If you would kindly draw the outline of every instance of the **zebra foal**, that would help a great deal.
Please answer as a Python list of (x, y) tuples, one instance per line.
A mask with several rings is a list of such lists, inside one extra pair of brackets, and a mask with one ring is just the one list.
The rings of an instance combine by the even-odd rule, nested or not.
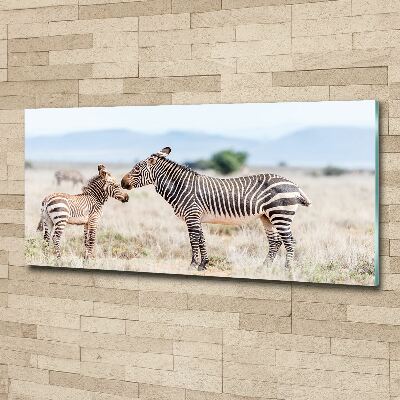
[(93, 257), (97, 226), (102, 213), (102, 208), (109, 197), (116, 199), (122, 202), (127, 202), (129, 198), (128, 194), (124, 191), (107, 170), (101, 163), (98, 167), (98, 174), (89, 180), (86, 186), (82, 187), (82, 193), (74, 195), (63, 193), (53, 193), (45, 197), (42, 202), (41, 211), (41, 218), (38, 226), (38, 230), (43, 232), (43, 238), (49, 245), (51, 240), (54, 245), (57, 258), (61, 257), (60, 248), (60, 241), (67, 224), (84, 225), (84, 233), (85, 259)]
[(131, 189), (153, 184), (156, 190), (173, 208), (176, 215), (186, 222), (192, 251), (192, 259), (191, 266), (203, 271), (209, 262), (201, 223), (240, 224), (252, 218), (259, 218), (263, 224), (269, 243), (269, 250), (265, 262), (271, 264), (283, 242), (286, 250), (286, 267), (290, 268), (292, 264), (295, 243), (291, 230), (291, 224), (298, 205), (309, 206), (311, 203), (303, 191), (292, 182), (280, 176), (273, 174), (261, 174), (243, 177), (222, 179), (199, 174), (185, 166), (181, 165), (170, 160), (166, 157), (172, 151), (168, 146), (157, 153), (138, 163), (122, 178), (121, 185), (124, 189)]

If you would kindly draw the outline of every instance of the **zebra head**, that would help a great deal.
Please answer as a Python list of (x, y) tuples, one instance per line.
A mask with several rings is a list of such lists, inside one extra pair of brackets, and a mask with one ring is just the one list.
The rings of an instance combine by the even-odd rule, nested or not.
[(100, 164), (98, 167), (99, 175), (101, 179), (104, 183), (103, 190), (105, 194), (109, 197), (113, 198), (122, 202), (123, 203), (128, 202), (129, 198), (128, 194), (124, 191), (123, 191), (121, 187), (107, 170), (104, 165)]
[(154, 168), (159, 160), (161, 160), (171, 153), (171, 147), (166, 147), (158, 152), (153, 154), (145, 160), (139, 162), (122, 178), (121, 183), (122, 188), (130, 190), (133, 188), (137, 188), (152, 184), (154, 183), (154, 179), (153, 172)]

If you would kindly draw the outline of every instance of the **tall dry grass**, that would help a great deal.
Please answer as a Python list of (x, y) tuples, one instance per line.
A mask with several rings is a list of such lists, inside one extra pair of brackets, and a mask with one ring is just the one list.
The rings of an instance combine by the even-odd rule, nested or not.
[[(284, 268), (285, 254), (283, 246), (271, 268), (262, 265), (268, 250), (268, 243), (260, 222), (256, 220), (242, 226), (203, 225), (211, 264), (206, 272), (198, 272), (189, 268), (190, 258), (190, 247), (185, 224), (175, 216), (170, 206), (150, 187), (129, 191), (130, 201), (124, 205), (112, 199), (105, 204), (103, 216), (98, 230), (96, 259), (84, 263), (83, 227), (67, 226), (62, 244), (62, 258), (58, 263), (51, 249), (46, 248), (40, 235), (36, 230), (40, 215), (40, 204), (43, 197), (53, 191), (79, 192), (79, 188), (67, 183), (57, 188), (53, 175), (58, 165), (42, 167), (38, 166), (26, 171), (26, 253), (27, 263), (33, 265), (57, 265), (66, 267), (87, 268), (236, 277), (263, 279), (372, 285), (374, 280), (374, 176), (364, 172), (332, 177), (314, 176), (308, 171), (285, 168), (281, 170), (266, 168), (265, 171), (279, 173), (297, 183), (312, 200), (312, 207), (299, 207), (293, 223), (293, 232), (297, 243), (295, 256), (296, 266), (290, 273)], [(118, 180), (132, 166), (116, 167), (108, 166)], [(96, 166), (83, 166), (79, 169), (88, 178), (96, 172)]]

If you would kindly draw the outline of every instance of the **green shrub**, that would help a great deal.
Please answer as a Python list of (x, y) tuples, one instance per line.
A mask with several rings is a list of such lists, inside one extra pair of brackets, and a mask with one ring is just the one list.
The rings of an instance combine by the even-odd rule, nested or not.
[(244, 152), (237, 152), (230, 150), (223, 150), (216, 153), (211, 157), (211, 164), (213, 169), (220, 173), (224, 175), (232, 173), (240, 169), (245, 163), (248, 155)]

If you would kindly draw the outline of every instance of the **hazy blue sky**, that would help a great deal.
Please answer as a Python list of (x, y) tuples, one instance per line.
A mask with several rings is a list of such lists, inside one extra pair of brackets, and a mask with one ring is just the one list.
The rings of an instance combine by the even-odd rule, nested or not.
[(315, 126), (349, 126), (374, 128), (375, 119), (374, 114), (375, 101), (348, 101), (342, 102), (274, 103), (194, 105), (142, 106), (100, 108), (42, 109), (26, 110), (26, 137), (45, 135), (58, 135), (69, 132), (105, 129), (127, 129), (138, 132), (150, 134), (161, 134), (172, 130), (187, 131), (195, 131), (232, 137), (265, 138), (274, 138), (303, 128)]

